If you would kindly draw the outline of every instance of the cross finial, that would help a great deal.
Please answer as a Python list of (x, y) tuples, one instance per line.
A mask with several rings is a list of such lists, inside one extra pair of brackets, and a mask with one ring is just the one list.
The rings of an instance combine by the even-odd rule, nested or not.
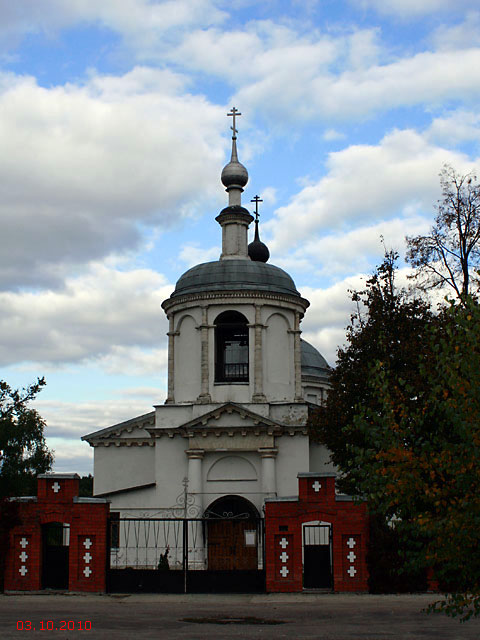
[(259, 215), (258, 210), (258, 203), (263, 201), (257, 194), (251, 201), (251, 202), (255, 202), (255, 214), (256, 222), (258, 222)]
[(226, 115), (228, 116), (232, 116), (233, 118), (233, 125), (231, 128), (233, 132), (232, 139), (236, 139), (236, 135), (238, 131), (236, 128), (236, 116), (238, 116), (243, 115), (234, 107), (232, 107), (231, 111)]

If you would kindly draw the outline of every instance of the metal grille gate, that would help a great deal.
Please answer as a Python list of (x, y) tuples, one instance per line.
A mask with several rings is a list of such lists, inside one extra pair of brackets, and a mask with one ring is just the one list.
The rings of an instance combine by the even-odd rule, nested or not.
[(109, 523), (109, 543), (107, 549), (107, 592), (126, 592), (204, 593), (227, 592), (240, 593), (265, 591), (264, 549), (264, 520), (239, 517), (227, 518), (112, 518)]

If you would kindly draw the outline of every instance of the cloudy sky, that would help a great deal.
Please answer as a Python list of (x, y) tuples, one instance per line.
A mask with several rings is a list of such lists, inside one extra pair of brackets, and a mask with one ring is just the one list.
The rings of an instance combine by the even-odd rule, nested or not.
[(48, 443), (56, 452), (55, 471), (92, 472), (92, 451), (79, 436), (148, 411), (166, 398), (166, 320), (159, 305), (189, 266), (219, 257), (221, 233), (214, 218), (227, 201), (219, 177), (229, 153), (231, 120), (225, 116), (232, 106), (239, 108), (239, 154), (250, 175), (243, 202), (261, 195), (262, 238), (270, 248), (271, 262), (287, 270), (311, 305), (303, 324), (304, 335), (334, 365), (336, 348), (342, 343), (351, 308), (347, 290), (358, 286), (382, 259), (381, 234), (388, 248), (404, 253), (404, 236), (428, 230), (439, 194), (438, 172), (447, 161), (461, 173), (480, 166), (480, 13), (478, 0), (140, 0), (0, 0), (0, 378), (20, 387), (45, 374), (48, 383), (35, 404), (48, 423)]

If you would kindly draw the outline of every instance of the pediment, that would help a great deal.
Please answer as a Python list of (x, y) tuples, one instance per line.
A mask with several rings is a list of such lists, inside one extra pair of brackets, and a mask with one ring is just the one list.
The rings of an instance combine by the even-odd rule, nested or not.
[(226, 431), (230, 430), (241, 431), (248, 431), (271, 430), (278, 429), (280, 425), (268, 418), (243, 407), (235, 403), (230, 402), (220, 406), (215, 409), (195, 418), (184, 424), (176, 428), (187, 432), (193, 432), (207, 430), (217, 430)]
[(155, 413), (154, 411), (131, 419), (86, 435), (81, 438), (83, 441), (87, 441), (90, 445), (96, 444), (105, 440), (116, 440), (120, 439), (129, 440), (137, 440), (150, 439), (150, 434), (146, 430), (155, 426)]

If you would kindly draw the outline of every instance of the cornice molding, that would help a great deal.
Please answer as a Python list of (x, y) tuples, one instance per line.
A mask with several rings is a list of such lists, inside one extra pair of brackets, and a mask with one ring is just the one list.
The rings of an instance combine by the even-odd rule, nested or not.
[(261, 299), (289, 304), (296, 309), (301, 308), (304, 313), (310, 304), (309, 301), (304, 298), (286, 294), (264, 291), (240, 290), (226, 289), (217, 291), (208, 291), (186, 294), (172, 298), (169, 298), (162, 302), (162, 307), (167, 314), (171, 312), (174, 307), (186, 304), (191, 307), (192, 303), (204, 301), (216, 301), (221, 299), (223, 304), (227, 304), (231, 301), (225, 299), (229, 297), (232, 301), (245, 300), (245, 304), (249, 298), (253, 301)]

